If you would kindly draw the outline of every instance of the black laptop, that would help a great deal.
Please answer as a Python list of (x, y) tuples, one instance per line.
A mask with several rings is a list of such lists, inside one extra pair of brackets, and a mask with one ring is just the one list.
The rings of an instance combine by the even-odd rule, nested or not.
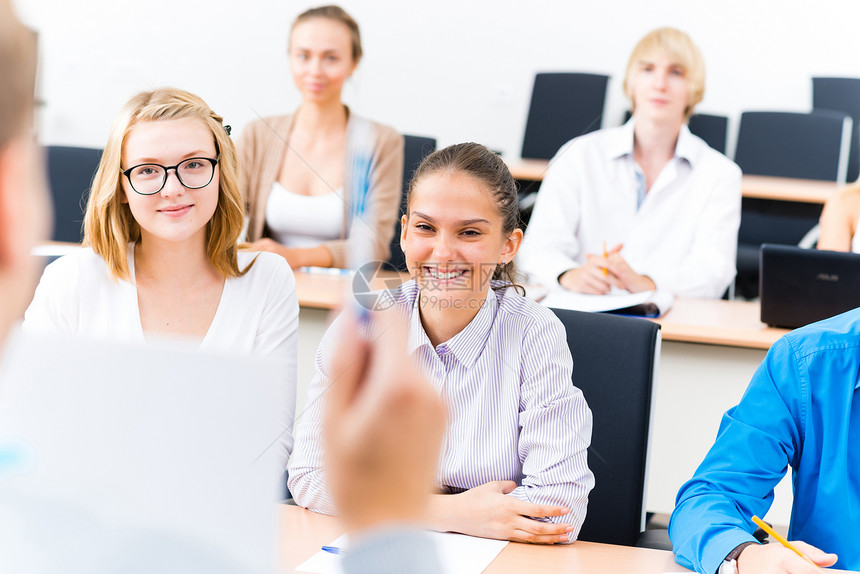
[(836, 315), (860, 306), (860, 254), (809, 249), (785, 245), (763, 244), (760, 253), (760, 287), (761, 321), (774, 327), (795, 328)]

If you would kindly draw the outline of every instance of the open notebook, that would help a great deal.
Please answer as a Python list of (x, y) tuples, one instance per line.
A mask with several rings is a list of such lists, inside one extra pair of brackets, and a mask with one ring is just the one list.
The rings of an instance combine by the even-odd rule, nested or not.
[(291, 423), (293, 403), (283, 386), (280, 363), (254, 358), (225, 357), (189, 351), (130, 347), (78, 339), (17, 334), (8, 344), (0, 367), (0, 454), (0, 545), (0, 572), (148, 572), (271, 573), (275, 557), (277, 506), (286, 454), (281, 451), (283, 434)]
[(671, 308), (674, 298), (671, 293), (663, 291), (648, 291), (636, 293), (631, 293), (624, 291), (614, 291), (606, 295), (589, 295), (573, 292), (560, 288), (550, 292), (539, 302), (548, 307), (581, 311), (598, 312), (605, 312), (652, 317), (661, 316)]

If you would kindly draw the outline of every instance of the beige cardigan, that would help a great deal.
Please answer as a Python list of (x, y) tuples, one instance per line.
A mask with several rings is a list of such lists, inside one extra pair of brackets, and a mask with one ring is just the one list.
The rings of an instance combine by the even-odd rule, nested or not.
[[(368, 133), (368, 129), (355, 129), (359, 122), (365, 122), (373, 134), (370, 185), (366, 212), (369, 226), (374, 230), (374, 256), (381, 261), (387, 260), (390, 254), (390, 245), (399, 211), (402, 187), (404, 142), (403, 137), (391, 128), (350, 113), (347, 126), (347, 158), (355, 145), (368, 146), (368, 142), (355, 142), (350, 136), (351, 132)], [(252, 242), (262, 237), (264, 232), (266, 206), (271, 189), (279, 174), (285, 154), (294, 115), (285, 115), (257, 120), (246, 127), (237, 144), (240, 160), (240, 188), (244, 196), (249, 217), (247, 239)], [(331, 253), (334, 267), (344, 268), (347, 264), (347, 244), (350, 233), (352, 190), (344, 184), (344, 225), (340, 238), (322, 243)], [(344, 182), (351, 181), (350, 167), (345, 167)]]

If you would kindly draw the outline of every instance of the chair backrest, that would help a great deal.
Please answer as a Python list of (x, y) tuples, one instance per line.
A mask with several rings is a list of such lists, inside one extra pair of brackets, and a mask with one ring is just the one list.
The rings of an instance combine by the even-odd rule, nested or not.
[(435, 138), (410, 135), (404, 135), (404, 163), (400, 207), (399, 214), (395, 226), (395, 232), (390, 245), (390, 256), (384, 267), (390, 270), (407, 271), (403, 253), (400, 247), (401, 224), (400, 218), (406, 211), (406, 195), (414, 172), (426, 156), (436, 150), (437, 142)]
[(851, 116), (853, 123), (846, 180), (854, 182), (860, 175), (860, 78), (818, 77), (812, 78), (813, 87), (812, 94), (814, 110), (833, 110), (846, 113)]
[(54, 222), (52, 239), (56, 241), (77, 242), (82, 241), (82, 223), (90, 188), (102, 154), (102, 149), (59, 146), (47, 146), (46, 157), (48, 176), (53, 202)]
[[(711, 147), (721, 153), (725, 154), (728, 128), (728, 118), (724, 116), (705, 114), (693, 114), (688, 121), (688, 127), (690, 132), (702, 139)], [(625, 123), (633, 116), (628, 109), (625, 113), (623, 122)]]
[(760, 111), (742, 113), (735, 156), (735, 161), (745, 174), (753, 175), (776, 176), (833, 181), (844, 183), (846, 179), (852, 124), (851, 118), (845, 113), (825, 110), (808, 113), (778, 112)]
[(521, 156), (524, 158), (551, 159), (563, 144), (573, 138), (601, 128), (609, 76), (583, 73), (536, 73), (525, 131)]
[(660, 325), (647, 320), (605, 314), (553, 309), (565, 327), (574, 363), (572, 383), (581, 389), (593, 415), (592, 443), (588, 451), (588, 464), (595, 476), (595, 487), (589, 496), (587, 516), (579, 536), (580, 540), (615, 544), (634, 545), (645, 525), (645, 497), (655, 382), (661, 344)]
[(695, 114), (690, 117), (688, 125), (691, 132), (705, 141), (711, 147), (721, 153), (725, 154), (728, 129), (728, 118), (724, 116), (705, 114)]
[[(735, 160), (745, 174), (802, 178), (844, 182), (847, 171), (852, 119), (844, 113), (825, 110), (807, 113), (773, 112), (746, 112), (742, 114), (738, 137)], [(738, 239), (736, 293), (745, 297), (754, 297), (758, 295), (759, 251), (762, 242), (795, 245), (818, 223), (822, 205), (791, 203), (749, 198), (744, 198)]]

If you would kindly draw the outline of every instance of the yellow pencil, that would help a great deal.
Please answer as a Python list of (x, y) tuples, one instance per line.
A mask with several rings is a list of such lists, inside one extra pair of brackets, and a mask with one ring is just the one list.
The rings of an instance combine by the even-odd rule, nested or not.
[[(603, 241), (603, 257), (605, 260), (608, 256), (606, 245), (606, 241)], [(608, 276), (608, 269), (604, 266), (602, 269), (603, 276)]]
[(769, 525), (756, 516), (752, 516), (752, 521), (785, 547), (791, 550), (811, 564), (819, 568), (814, 562), (783, 537), (772, 529)]

